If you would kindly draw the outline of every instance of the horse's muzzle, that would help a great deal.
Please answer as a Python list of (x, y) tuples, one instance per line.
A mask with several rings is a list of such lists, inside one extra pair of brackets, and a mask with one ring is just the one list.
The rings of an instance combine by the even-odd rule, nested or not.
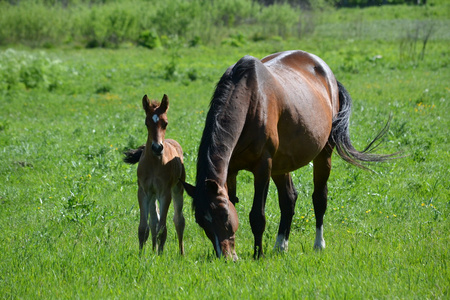
[(234, 246), (234, 237), (232, 241), (228, 240), (224, 241), (221, 243), (219, 243), (219, 240), (216, 234), (215, 237), (214, 246), (216, 253), (217, 257), (220, 258), (225, 257), (226, 260), (231, 259), (235, 262), (239, 259), (235, 251)]
[(152, 147), (151, 147), (154, 154), (158, 156), (161, 156), (164, 148), (163, 144), (156, 143), (152, 143)]

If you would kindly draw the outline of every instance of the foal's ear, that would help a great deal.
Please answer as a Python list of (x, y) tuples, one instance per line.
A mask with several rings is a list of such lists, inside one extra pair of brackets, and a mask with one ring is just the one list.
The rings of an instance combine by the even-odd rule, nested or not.
[(150, 101), (147, 95), (144, 95), (143, 99), (142, 100), (143, 108), (145, 112), (148, 112), (150, 108)]
[(165, 93), (162, 99), (160, 107), (164, 112), (168, 110), (169, 106), (169, 99), (167, 95)]
[(182, 183), (185, 190), (190, 197), (193, 198), (195, 194), (196, 188), (196, 187), (186, 182), (181, 179), (178, 180)]

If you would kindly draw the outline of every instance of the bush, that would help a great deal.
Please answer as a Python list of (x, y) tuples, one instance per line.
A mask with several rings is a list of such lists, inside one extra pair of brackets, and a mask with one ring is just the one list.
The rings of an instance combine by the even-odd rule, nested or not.
[(0, 61), (2, 62), (0, 65), (0, 90), (9, 90), (13, 88), (22, 86), (28, 89), (43, 87), (52, 90), (58, 87), (61, 83), (59, 80), (61, 73), (66, 71), (60, 60), (53, 60), (41, 52), (36, 55), (29, 54), (9, 49), (7, 51), (0, 53)]
[(285, 38), (291, 36), (297, 35), (298, 31), (300, 12), (285, 4), (285, 5), (270, 6), (262, 9), (261, 13), (258, 17), (258, 22), (262, 25), (263, 29), (265, 35), (272, 36), (280, 36)]
[[(283, 39), (314, 34), (336, 38), (336, 32), (343, 38), (362, 38), (362, 35), (385, 37), (399, 31), (390, 30), (389, 21), (440, 19), (443, 28), (448, 24), (448, 4), (435, 5), (439, 0), (429, 0), (430, 4), (423, 7), (401, 6), (384, 6), (359, 9), (356, 14), (353, 9), (330, 10), (328, 4), (332, 0), (309, 0), (307, 5), (294, 5), (297, 1), (266, 1), (236, 0), (209, 1), (197, 0), (146, 1), (142, 0), (125, 1), (99, 0), (88, 1), (80, 0), (66, 0), (62, 2), (55, 0), (22, 0), (15, 3), (0, 1), (0, 45), (23, 44), (35, 47), (52, 47), (67, 43), (92, 47), (106, 47), (117, 48), (124, 43), (138, 44), (151, 49), (164, 45), (162, 38), (166, 36), (178, 36), (186, 45), (218, 45), (225, 39), (237, 40), (232, 36), (239, 32), (256, 41), (279, 37)], [(377, 29), (374, 22), (388, 24), (386, 32)], [(270, 2), (276, 4), (264, 6)]]
[(14, 43), (22, 43), (29, 46), (42, 46), (45, 44), (58, 44), (62, 40), (66, 40), (70, 20), (68, 11), (65, 11), (58, 7), (48, 7), (32, 2), (22, 5), (12, 6), (4, 3), (0, 3), (0, 11), (2, 11), (0, 21), (0, 45), (6, 45)]
[(6, 45), (10, 44), (21, 43), (39, 47), (56, 45), (68, 42), (85, 45), (90, 48), (95, 47), (118, 47), (121, 43), (132, 42), (152, 49), (158, 47), (161, 36), (177, 36), (194, 46), (203, 43), (219, 43), (225, 38), (235, 33), (237, 28), (241, 31), (253, 31), (255, 27), (263, 28), (266, 35), (288, 36), (295, 34), (300, 10), (286, 5), (279, 5), (264, 7), (257, 3), (249, 0), (225, 0), (218, 2), (208, 2), (197, 0), (188, 1), (178, 0), (154, 3), (137, 0), (130, 2), (121, 1), (115, 2), (108, 1), (76, 2), (66, 1), (64, 6), (52, 1), (42, 1), (24, 0), (14, 5), (0, 3), (2, 14), (0, 21), (0, 44)]
[(138, 40), (138, 44), (144, 47), (151, 49), (157, 48), (161, 47), (161, 42), (159, 37), (154, 31), (148, 30), (144, 30), (139, 36)]
[(129, 40), (137, 40), (137, 33), (138, 17), (135, 11), (133, 11), (131, 6), (116, 4), (118, 5), (98, 6), (92, 7), (85, 20), (82, 34), (87, 42), (87, 47), (117, 47), (122, 43)]

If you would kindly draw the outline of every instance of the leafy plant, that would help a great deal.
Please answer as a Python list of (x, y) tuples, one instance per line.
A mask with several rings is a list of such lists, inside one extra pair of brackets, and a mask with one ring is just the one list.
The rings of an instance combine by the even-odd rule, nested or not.
[(161, 47), (161, 42), (158, 35), (153, 31), (149, 30), (144, 30), (140, 35), (138, 40), (138, 44), (144, 47), (151, 49), (153, 49)]
[(41, 86), (50, 90), (56, 89), (60, 84), (61, 86), (60, 75), (67, 70), (65, 68), (58, 59), (52, 59), (42, 52), (31, 55), (27, 53), (9, 49), (1, 53), (0, 54), (0, 58), (3, 62), (0, 66), (0, 87), (4, 89), (9, 90), (22, 84), (26, 89), (33, 89)]

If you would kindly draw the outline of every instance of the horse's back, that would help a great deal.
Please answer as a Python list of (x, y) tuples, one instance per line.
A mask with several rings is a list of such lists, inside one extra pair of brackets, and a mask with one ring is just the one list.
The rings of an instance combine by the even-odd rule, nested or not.
[(279, 79), (288, 84), (290, 78), (294, 89), (299, 90), (300, 85), (302, 89), (309, 89), (313, 90), (314, 94), (327, 101), (332, 108), (333, 114), (337, 113), (339, 108), (338, 99), (338, 91), (337, 82), (333, 73), (329, 67), (322, 59), (315, 55), (304, 51), (297, 50), (293, 51), (288, 51), (272, 54), (262, 59), (261, 62), (269, 69), (271, 73)]
[(265, 68), (272, 76), (269, 83), (259, 82), (258, 87), (263, 89), (267, 95), (273, 95), (270, 100), (276, 102), (279, 109), (276, 126), (278, 143), (273, 162), (274, 173), (293, 170), (305, 165), (321, 152), (327, 142), (331, 131), (333, 118), (337, 113), (339, 108), (338, 91), (336, 80), (332, 72), (326, 63), (315, 55), (302, 51), (288, 51), (270, 55), (260, 60)]

